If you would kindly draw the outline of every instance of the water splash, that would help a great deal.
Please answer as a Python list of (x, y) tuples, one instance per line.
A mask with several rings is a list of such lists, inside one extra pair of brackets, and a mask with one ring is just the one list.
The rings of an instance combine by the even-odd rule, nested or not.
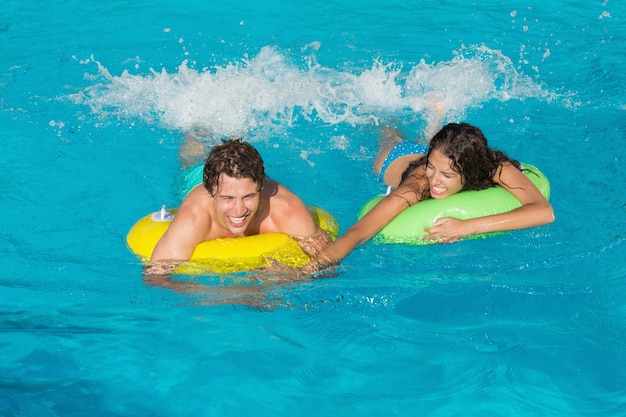
[(95, 83), (69, 98), (76, 103), (89, 106), (93, 114), (103, 118), (138, 119), (167, 128), (185, 132), (203, 130), (217, 137), (240, 135), (263, 129), (277, 129), (299, 123), (347, 124), (352, 125), (377, 124), (381, 118), (410, 116), (433, 122), (439, 116), (434, 109), (435, 104), (440, 105), (444, 120), (460, 120), (469, 109), (479, 107), (491, 100), (505, 101), (532, 98), (550, 100), (552, 95), (529, 77), (518, 72), (511, 60), (500, 52), (483, 46), (461, 47), (450, 61), (434, 63), (421, 62), (405, 70), (402, 63), (374, 60), (371, 68), (358, 72), (342, 71), (320, 65), (314, 56), (318, 49), (313, 45), (302, 50), (304, 64), (299, 67), (289, 60), (283, 52), (273, 47), (263, 47), (256, 56), (222, 66), (197, 70), (184, 60), (174, 73), (151, 70), (150, 74), (131, 74), (127, 69), (119, 76), (112, 75), (103, 64), (92, 58), (81, 63), (97, 66), (97, 74), (86, 75)]

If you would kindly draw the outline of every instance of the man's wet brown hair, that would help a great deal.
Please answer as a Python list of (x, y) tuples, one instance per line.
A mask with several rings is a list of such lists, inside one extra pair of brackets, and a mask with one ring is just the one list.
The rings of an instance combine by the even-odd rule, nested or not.
[(258, 191), (262, 191), (265, 180), (265, 173), (263, 161), (258, 151), (250, 144), (239, 139), (230, 139), (225, 141), (220, 145), (214, 146), (208, 156), (204, 166), (203, 177), (203, 184), (211, 196), (215, 196), (219, 188), (219, 178), (221, 174), (238, 179), (245, 178), (250, 178), (257, 186)]

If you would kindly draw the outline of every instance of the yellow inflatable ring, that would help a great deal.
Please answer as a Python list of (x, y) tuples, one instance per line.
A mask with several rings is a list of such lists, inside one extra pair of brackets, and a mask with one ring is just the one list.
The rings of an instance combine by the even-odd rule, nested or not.
[[(309, 258), (301, 249), (297, 242), (284, 233), (267, 233), (259, 235), (237, 238), (222, 238), (200, 243), (195, 249), (190, 261), (182, 263), (174, 272), (181, 274), (197, 274), (211, 272), (222, 274), (240, 272), (270, 265), (269, 259), (274, 259), (285, 265), (299, 267), (308, 263)], [(176, 212), (176, 208), (167, 210), (163, 207), (161, 211), (152, 213), (138, 220), (132, 227), (127, 236), (127, 243), (132, 252), (136, 254), (142, 261), (148, 261), (156, 244), (167, 229)], [(337, 222), (328, 212), (320, 208), (309, 206), (309, 210), (318, 226), (329, 234), (333, 239), (338, 235), (339, 229)]]

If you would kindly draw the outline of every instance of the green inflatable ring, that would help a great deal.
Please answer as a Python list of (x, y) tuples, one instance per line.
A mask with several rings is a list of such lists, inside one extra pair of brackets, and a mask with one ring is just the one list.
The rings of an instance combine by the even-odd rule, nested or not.
[(187, 194), (197, 185), (202, 183), (203, 179), (204, 163), (200, 163), (186, 168), (180, 172), (175, 179), (173, 186), (173, 192), (177, 199), (177, 200), (182, 201)]
[[(417, 245), (424, 245), (436, 243), (432, 241), (419, 239), (427, 234), (424, 230), (425, 227), (430, 227), (438, 218), (451, 217), (463, 220), (508, 212), (522, 205), (512, 194), (501, 187), (492, 187), (478, 191), (464, 191), (443, 199), (431, 199), (423, 201), (408, 208), (395, 217), (391, 222), (376, 235), (375, 240), (386, 243), (401, 243)], [(524, 173), (535, 185), (548, 201), (550, 197), (550, 184), (545, 175), (537, 168), (528, 164), (522, 164)], [(380, 195), (373, 198), (362, 207), (357, 216), (359, 220), (385, 196)], [(468, 238), (476, 238), (489, 236), (495, 233), (474, 235)]]

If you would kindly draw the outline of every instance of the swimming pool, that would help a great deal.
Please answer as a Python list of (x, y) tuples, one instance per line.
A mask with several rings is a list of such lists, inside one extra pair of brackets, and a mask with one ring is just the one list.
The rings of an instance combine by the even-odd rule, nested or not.
[[(615, 1), (593, 1), (577, 6), (568, 1), (478, 4), (457, 1), (381, 2), (200, 2), (49, 1), (4, 3), (0, 21), (0, 117), (5, 146), (0, 156), (3, 221), (0, 243), (4, 259), (0, 285), (2, 306), (0, 414), (10, 416), (337, 415), (626, 416), (626, 238), (624, 49), (626, 5)], [(272, 176), (298, 192), (306, 202), (332, 211), (345, 231), (364, 202), (383, 190), (371, 171), (379, 126), (395, 124), (412, 137), (421, 130), (430, 100), (444, 100), (449, 121), (465, 120), (481, 127), (493, 146), (538, 167), (550, 178), (557, 222), (544, 227), (450, 245), (421, 247), (367, 243), (350, 255), (331, 278), (283, 286), (260, 284), (245, 275), (193, 278), (213, 286), (216, 293), (180, 294), (143, 285), (140, 265), (124, 244), (130, 225), (147, 212), (178, 204), (172, 187), (180, 166), (178, 153), (184, 132), (201, 129), (219, 136), (243, 135), (258, 147)], [(227, 289), (246, 288), (241, 304), (215, 305)]]

